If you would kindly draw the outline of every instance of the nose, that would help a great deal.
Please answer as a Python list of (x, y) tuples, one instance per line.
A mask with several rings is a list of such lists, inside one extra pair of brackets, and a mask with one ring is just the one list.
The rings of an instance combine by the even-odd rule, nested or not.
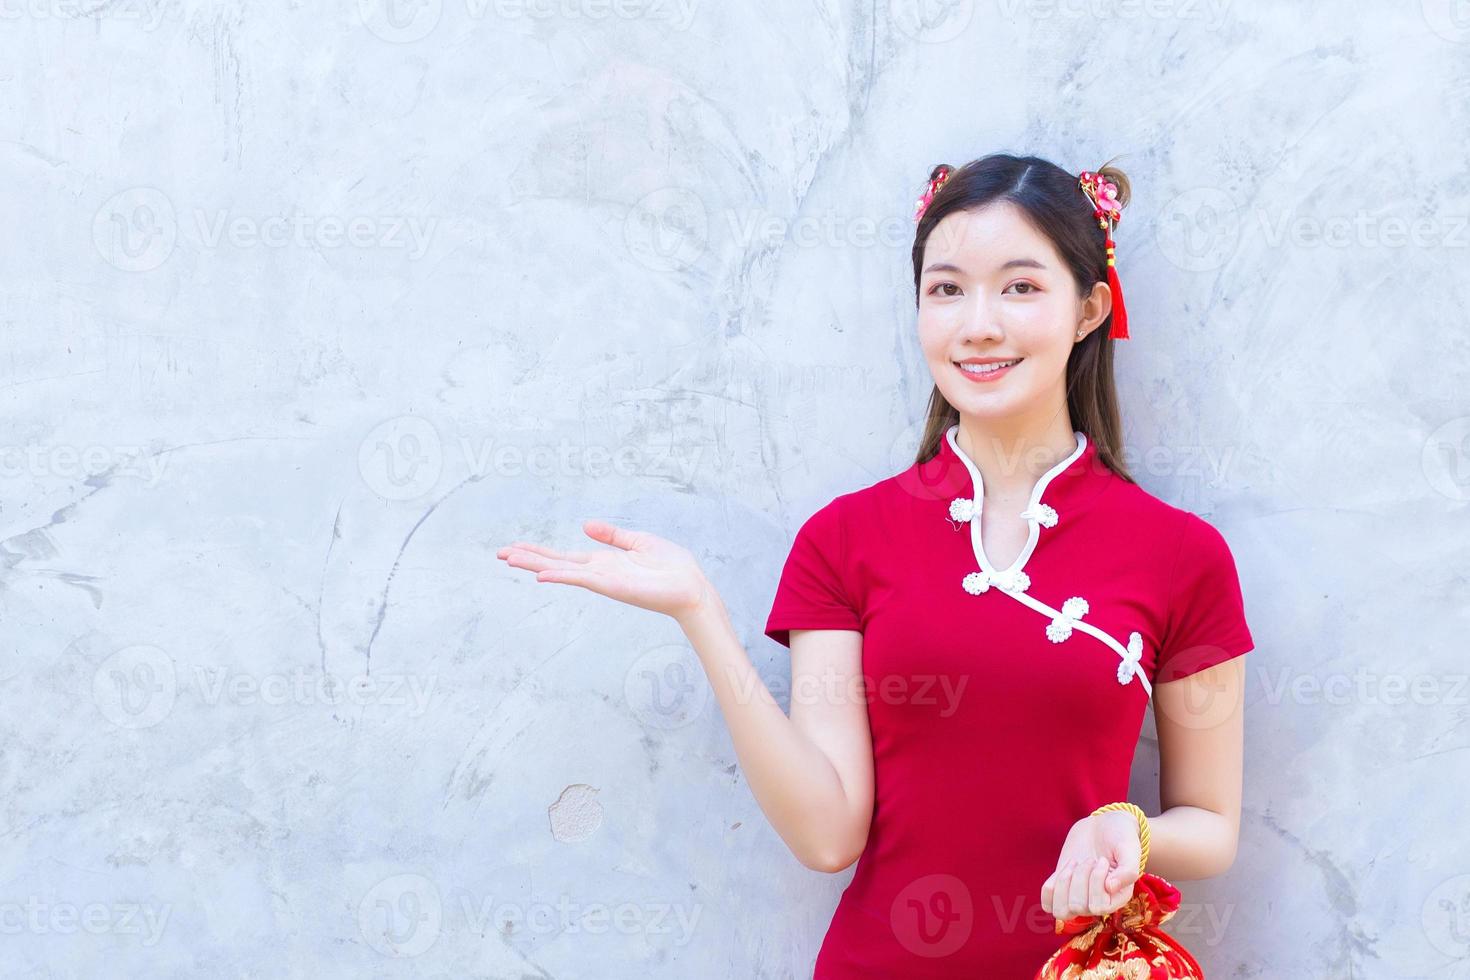
[(963, 321), (963, 339), (978, 341), (988, 341), (1004, 339), (1005, 333), (1000, 317), (999, 304), (981, 297), (973, 299), (968, 306)]

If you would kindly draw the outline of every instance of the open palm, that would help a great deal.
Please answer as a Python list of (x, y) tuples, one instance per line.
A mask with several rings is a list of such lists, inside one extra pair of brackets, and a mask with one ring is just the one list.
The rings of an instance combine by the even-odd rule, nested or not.
[(537, 581), (576, 585), (629, 604), (678, 618), (694, 611), (709, 599), (709, 585), (695, 557), (686, 549), (657, 535), (614, 527), (602, 521), (590, 520), (583, 523), (583, 531), (594, 540), (611, 545), (611, 549), (591, 551), (560, 551), (536, 544), (517, 542), (499, 549), (496, 555), (510, 565), (536, 572)]

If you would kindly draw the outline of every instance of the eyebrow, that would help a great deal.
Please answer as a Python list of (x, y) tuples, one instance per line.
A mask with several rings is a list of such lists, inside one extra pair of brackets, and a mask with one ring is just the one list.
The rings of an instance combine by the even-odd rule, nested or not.
[[(1000, 267), (1001, 271), (1016, 267), (1024, 267), (1045, 270), (1047, 266), (1036, 260), (1029, 258), (1016, 258), (1008, 261)], [(936, 262), (926, 267), (923, 271), (924, 273), (935, 272), (947, 272), (964, 273), (964, 270), (957, 266), (946, 262)]]

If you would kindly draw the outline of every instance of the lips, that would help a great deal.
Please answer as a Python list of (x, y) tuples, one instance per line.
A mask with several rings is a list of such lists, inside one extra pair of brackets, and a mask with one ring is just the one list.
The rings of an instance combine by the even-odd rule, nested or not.
[[(985, 370), (979, 372), (968, 370), (958, 362), (954, 362), (958, 370), (969, 380), (982, 383), (998, 380), (1006, 375), (1012, 369), (1024, 360), (1024, 358), (1014, 358), (1007, 361), (998, 361), (978, 362)], [(989, 366), (996, 363), (1001, 363), (1007, 365), (997, 368)]]

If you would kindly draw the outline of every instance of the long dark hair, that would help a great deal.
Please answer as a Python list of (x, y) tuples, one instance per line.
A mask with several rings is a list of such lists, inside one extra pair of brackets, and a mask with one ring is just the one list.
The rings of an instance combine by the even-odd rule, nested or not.
[[(1050, 240), (1071, 271), (1081, 297), (1086, 297), (1097, 281), (1106, 281), (1107, 268), (1103, 229), (1099, 225), (1088, 197), (1079, 187), (1078, 177), (1039, 157), (993, 154), (970, 162), (954, 170), (931, 201), (918, 224), (912, 254), (917, 308), (925, 247), (930, 233), (946, 215), (958, 211), (973, 211), (1003, 200), (1016, 206)], [(1124, 479), (1134, 483), (1121, 456), (1121, 423), (1113, 374), (1113, 340), (1108, 337), (1112, 313), (1082, 341), (1073, 345), (1066, 367), (1066, 398), (1073, 425), (1094, 444), (1099, 461)], [(925, 428), (915, 462), (923, 463), (935, 455), (945, 431), (959, 420), (959, 411), (947, 402), (936, 385), (930, 395)], [(1130, 192), (1129, 180), (1121, 170), (1106, 164), (1096, 171), (1117, 186), (1118, 204), (1126, 206)], [(930, 180), (940, 176), (942, 164), (931, 171)]]

